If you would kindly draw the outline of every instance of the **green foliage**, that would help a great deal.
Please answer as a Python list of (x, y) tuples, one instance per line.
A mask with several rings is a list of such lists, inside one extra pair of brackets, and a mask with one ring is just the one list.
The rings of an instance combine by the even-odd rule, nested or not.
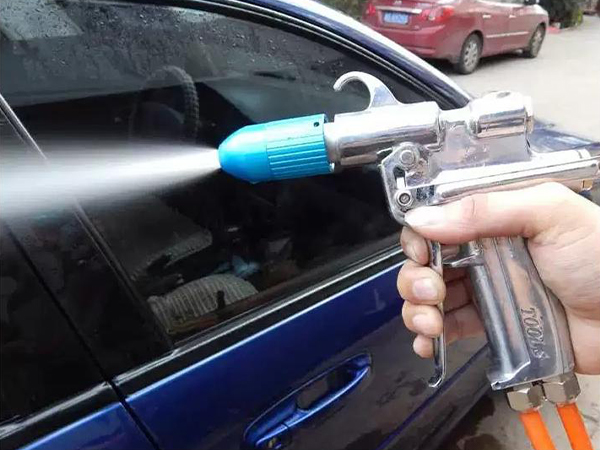
[(580, 24), (582, 20), (582, 4), (581, 0), (541, 0), (540, 5), (549, 12), (550, 22), (560, 22), (562, 28), (573, 26)]
[(367, 2), (367, 0), (322, 0), (323, 3), (329, 6), (339, 10), (354, 18), (360, 18)]

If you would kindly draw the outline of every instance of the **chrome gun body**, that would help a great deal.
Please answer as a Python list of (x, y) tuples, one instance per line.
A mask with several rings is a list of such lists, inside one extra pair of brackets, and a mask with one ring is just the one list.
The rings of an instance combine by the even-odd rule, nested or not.
[[(507, 92), (492, 93), (472, 101), (462, 109), (443, 111), (433, 102), (406, 104), (399, 103), (384, 84), (368, 74), (352, 72), (341, 77), (334, 87), (337, 91), (350, 81), (361, 81), (370, 90), (370, 103), (364, 111), (336, 115), (333, 121), (325, 123), (325, 140), (329, 159), (336, 169), (372, 163), (379, 163), (390, 213), (400, 223), (405, 225), (405, 213), (416, 207), (444, 204), (477, 193), (519, 188), (552, 181), (562, 183), (577, 191), (591, 188), (592, 182), (600, 177), (599, 157), (585, 149), (540, 153), (530, 147), (527, 137), (533, 128), (533, 115), (529, 99), (519, 94)], [(443, 265), (451, 267), (467, 267), (474, 289), (491, 350), (492, 364), (488, 376), (493, 389), (503, 389), (552, 378), (572, 371), (574, 363), (568, 328), (561, 304), (543, 283), (531, 258), (525, 241), (520, 237), (480, 239), (462, 246), (443, 249), (436, 243), (430, 243), (430, 265), (441, 274)], [(445, 339), (443, 335), (434, 342), (435, 373), (429, 385), (440, 386), (446, 371)]]
[[(233, 133), (219, 147), (219, 158), (222, 169), (232, 175), (253, 183), (290, 178), (330, 174), (350, 167), (377, 164), (380, 169), (390, 214), (400, 223), (405, 225), (405, 215), (410, 209), (455, 201), (471, 194), (524, 187), (550, 181), (562, 183), (577, 191), (588, 189), (600, 175), (598, 154), (591, 154), (591, 148), (544, 153), (534, 151), (527, 142), (533, 127), (533, 115), (529, 99), (519, 94), (507, 92), (492, 93), (471, 101), (464, 108), (442, 111), (435, 102), (401, 104), (380, 80), (366, 73), (350, 72), (339, 78), (333, 88), (339, 90), (350, 81), (362, 82), (369, 90), (370, 100), (366, 110), (336, 115), (332, 121), (322, 114), (249, 125)], [(542, 282), (529, 255), (526, 242), (518, 238), (484, 239), (458, 247), (442, 249), (439, 243), (429, 242), (431, 268), (442, 274), (443, 266), (468, 267), (491, 349), (493, 364), (488, 374), (494, 389), (510, 388), (568, 373), (573, 369), (573, 357), (567, 326), (561, 306)], [(435, 372), (429, 384), (435, 387), (442, 383), (446, 370), (445, 339), (443, 333), (434, 343)]]

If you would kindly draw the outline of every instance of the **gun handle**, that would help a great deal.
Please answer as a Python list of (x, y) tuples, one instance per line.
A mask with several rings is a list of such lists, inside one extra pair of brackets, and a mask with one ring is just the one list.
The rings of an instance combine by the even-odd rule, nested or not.
[[(429, 386), (435, 388), (440, 386), (444, 381), (446, 374), (446, 366), (447, 362), (446, 353), (445, 332), (443, 327), (441, 335), (435, 338), (433, 342), (434, 346), (434, 373), (428, 382)], [(429, 264), (432, 269), (442, 276), (443, 274), (443, 268), (441, 244), (438, 242), (427, 241), (429, 252)], [(444, 320), (444, 306), (442, 301), (437, 305)]]
[(574, 368), (574, 360), (565, 313), (559, 301), (543, 283), (528, 251), (527, 243), (521, 237), (505, 237), (484, 239), (470, 243), (463, 249), (469, 256), (469, 273), (474, 289), (476, 301), (484, 324), (491, 352), (492, 365), (487, 374), (493, 389), (503, 389), (524, 383), (545, 379), (569, 372)]

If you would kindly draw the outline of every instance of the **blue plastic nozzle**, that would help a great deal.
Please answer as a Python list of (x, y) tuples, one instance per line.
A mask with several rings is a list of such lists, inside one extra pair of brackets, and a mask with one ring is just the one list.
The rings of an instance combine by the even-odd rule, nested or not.
[(324, 135), (325, 114), (288, 119), (246, 126), (230, 135), (219, 147), (218, 151), (221, 168), (231, 175), (253, 183), (274, 180), (303, 177), (331, 173), (332, 169), (326, 150)]

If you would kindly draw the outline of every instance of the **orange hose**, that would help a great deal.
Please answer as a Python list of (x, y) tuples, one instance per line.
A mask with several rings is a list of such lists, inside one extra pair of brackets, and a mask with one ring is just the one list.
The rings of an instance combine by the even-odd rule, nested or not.
[(524, 426), (527, 435), (532, 445), (535, 450), (556, 450), (542, 417), (539, 411), (535, 410), (524, 412), (520, 412), (520, 418)]
[(569, 403), (571, 404), (557, 405), (557, 409), (570, 443), (573, 450), (593, 450), (590, 438), (587, 432), (579, 410), (575, 403)]

